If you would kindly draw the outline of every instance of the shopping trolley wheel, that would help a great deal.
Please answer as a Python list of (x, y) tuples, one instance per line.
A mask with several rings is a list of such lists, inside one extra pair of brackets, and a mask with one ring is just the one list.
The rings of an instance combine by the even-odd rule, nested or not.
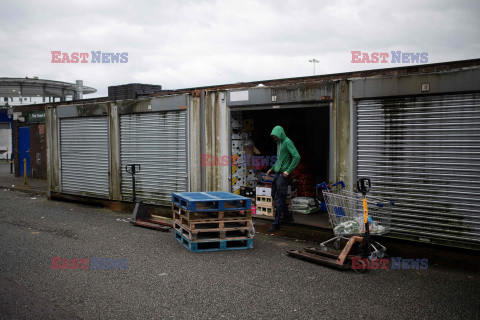
[(381, 249), (377, 252), (376, 256), (377, 254), (377, 257), (381, 259), (382, 258), (385, 256), (385, 249)]
[(373, 261), (377, 260), (378, 256), (377, 258), (377, 252), (372, 252), (369, 256), (369, 260), (372, 261)]
[(337, 250), (341, 249), (340, 248), (341, 239), (339, 238), (335, 240), (334, 244), (334, 248)]
[(324, 252), (327, 252), (328, 249), (327, 248), (325, 245), (321, 244), (319, 247), (320, 250)]
[(362, 258), (361, 260), (358, 261), (358, 264), (360, 264), (360, 268), (358, 268), (352, 269), (357, 273), (364, 273), (367, 269), (367, 267), (365, 261), (364, 262)]

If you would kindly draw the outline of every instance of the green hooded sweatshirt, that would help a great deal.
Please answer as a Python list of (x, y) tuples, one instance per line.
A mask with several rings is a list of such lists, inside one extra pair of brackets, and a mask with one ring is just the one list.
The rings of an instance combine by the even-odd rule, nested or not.
[(277, 160), (271, 170), (275, 172), (285, 172), (285, 171), (289, 174), (293, 171), (298, 164), (300, 160), (300, 156), (293, 143), (286, 135), (283, 128), (281, 126), (277, 126), (273, 128), (271, 135), (276, 137), (280, 140), (277, 143)]

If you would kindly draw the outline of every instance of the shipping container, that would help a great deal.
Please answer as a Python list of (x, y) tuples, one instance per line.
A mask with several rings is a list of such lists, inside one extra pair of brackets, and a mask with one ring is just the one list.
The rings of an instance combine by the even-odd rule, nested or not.
[[(480, 61), (473, 60), (308, 77), (285, 79), (188, 89), (176, 94), (161, 94), (138, 100), (48, 106), (46, 112), (48, 141), (49, 191), (57, 195), (68, 194), (128, 202), (132, 200), (131, 177), (125, 170), (126, 165), (136, 163), (141, 164), (141, 171), (137, 176), (137, 197), (145, 202), (168, 207), (171, 191), (216, 191), (239, 192), (240, 187), (253, 187), (259, 184), (261, 176), (273, 163), (277, 147), (269, 135), (274, 125), (282, 125), (303, 157), (295, 175), (297, 184), (291, 188), (306, 196), (315, 196), (315, 185), (324, 181), (330, 183), (343, 180), (349, 190), (354, 191), (357, 177), (372, 178), (372, 194), (395, 200), (391, 237), (480, 250)], [(327, 216), (323, 211), (308, 215), (296, 215), (297, 224), (329, 229)]]

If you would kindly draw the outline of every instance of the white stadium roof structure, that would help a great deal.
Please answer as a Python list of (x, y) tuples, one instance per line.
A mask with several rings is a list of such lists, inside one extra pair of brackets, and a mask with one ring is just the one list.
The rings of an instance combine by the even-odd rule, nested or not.
[(16, 98), (29, 97), (42, 97), (45, 103), (45, 97), (60, 98), (60, 101), (65, 101), (67, 96), (72, 96), (73, 99), (84, 94), (90, 94), (98, 91), (94, 88), (81, 85), (77, 86), (77, 83), (72, 83), (34, 78), (10, 78), (0, 77), (0, 97)]

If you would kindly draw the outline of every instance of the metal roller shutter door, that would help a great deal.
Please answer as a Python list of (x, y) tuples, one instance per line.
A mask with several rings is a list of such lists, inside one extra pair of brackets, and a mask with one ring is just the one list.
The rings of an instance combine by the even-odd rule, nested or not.
[(125, 165), (136, 163), (141, 164), (141, 172), (136, 175), (136, 193), (137, 199), (150, 203), (162, 205), (168, 205), (171, 201), (171, 192), (187, 192), (187, 179), (186, 111), (171, 111), (167, 112), (122, 115), (120, 119), (121, 149), (122, 179), (122, 195), (124, 200), (132, 201), (132, 176), (125, 171)]
[(62, 192), (81, 195), (109, 198), (109, 173), (108, 117), (80, 117), (82, 118), (60, 119), (61, 170), (61, 180)]
[(392, 199), (396, 202), (392, 218), (392, 236), (448, 245), (480, 249), (480, 94), (469, 94), (403, 98), (392, 100), (379, 99), (359, 101), (357, 105), (357, 175), (372, 178), (372, 194)]

